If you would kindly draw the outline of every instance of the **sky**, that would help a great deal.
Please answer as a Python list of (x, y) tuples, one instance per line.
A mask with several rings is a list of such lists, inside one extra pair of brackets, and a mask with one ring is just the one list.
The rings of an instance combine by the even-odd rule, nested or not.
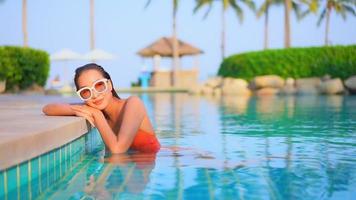
[[(141, 49), (147, 46), (159, 38), (165, 36), (170, 36), (172, 32), (172, 0), (152, 0), (150, 6), (145, 8), (146, 0), (95, 0), (95, 23), (96, 47), (114, 54), (116, 59), (107, 61), (97, 61), (110, 73), (116, 88), (129, 87), (132, 82), (136, 81), (142, 68), (152, 69), (152, 59), (141, 59), (136, 53)], [(68, 48), (81, 54), (87, 53), (90, 49), (89, 16), (90, 9), (88, 0), (28, 0), (28, 38), (30, 47), (44, 50), (51, 54), (64, 48)], [(220, 43), (221, 39), (221, 6), (219, 2), (215, 3), (208, 17), (203, 19), (206, 8), (194, 14), (193, 10), (195, 5), (195, 0), (181, 0), (178, 9), (177, 20), (178, 38), (201, 49), (205, 52), (199, 58), (200, 82), (217, 74), (221, 61)], [(263, 39), (264, 21), (263, 17), (259, 19), (246, 7), (242, 6), (244, 10), (244, 20), (241, 25), (232, 9), (228, 10), (226, 17), (226, 56), (251, 51), (258, 51), (263, 49)], [(16, 45), (21, 46), (23, 42), (22, 27), (22, 0), (1, 0), (0, 5), (0, 45)], [(316, 24), (318, 17), (313, 14), (298, 22), (292, 13), (291, 18), (291, 41), (292, 47), (320, 46), (324, 45), (325, 21), (319, 28)], [(348, 15), (345, 22), (340, 15), (332, 13), (330, 25), (330, 40), (333, 45), (341, 45), (356, 44), (356, 17)], [(273, 6), (270, 11), (270, 22), (269, 39), (270, 48), (283, 48), (284, 28), (284, 11), (282, 6)], [(51, 67), (49, 81), (58, 74), (66, 80), (72, 80), (75, 68), (87, 63), (88, 61), (51, 61)], [(194, 64), (194, 58), (188, 57), (181, 61), (182, 69), (190, 69)], [(163, 59), (161, 66), (167, 69), (171, 68), (171, 60)], [(263, 0), (256, 0), (257, 7)]]

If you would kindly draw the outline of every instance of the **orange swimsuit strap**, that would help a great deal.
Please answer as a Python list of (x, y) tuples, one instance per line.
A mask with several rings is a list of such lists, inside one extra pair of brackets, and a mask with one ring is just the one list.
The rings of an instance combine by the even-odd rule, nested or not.
[(152, 133), (147, 132), (143, 130), (139, 129), (130, 147), (130, 149), (136, 150), (142, 152), (150, 152), (154, 153), (158, 151), (160, 148), (160, 144), (155, 135)]

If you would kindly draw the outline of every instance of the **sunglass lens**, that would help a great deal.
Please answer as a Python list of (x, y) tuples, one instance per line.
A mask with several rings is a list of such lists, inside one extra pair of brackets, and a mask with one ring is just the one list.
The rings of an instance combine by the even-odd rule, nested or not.
[(100, 81), (96, 83), (94, 87), (97, 92), (104, 92), (106, 89), (106, 85), (104, 81)]
[(80, 91), (80, 95), (83, 99), (87, 99), (90, 98), (91, 94), (91, 91), (89, 89), (85, 89)]

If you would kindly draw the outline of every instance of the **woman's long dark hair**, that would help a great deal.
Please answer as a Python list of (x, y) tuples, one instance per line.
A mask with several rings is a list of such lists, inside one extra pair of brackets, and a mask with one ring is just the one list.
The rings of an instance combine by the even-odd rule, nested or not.
[(114, 86), (109, 74), (105, 71), (103, 67), (94, 63), (90, 63), (83, 66), (79, 67), (75, 70), (74, 82), (77, 90), (79, 89), (78, 84), (78, 79), (79, 77), (84, 71), (89, 70), (96, 70), (101, 73), (103, 77), (109, 80), (110, 80), (112, 87), (112, 91), (111, 91), (113, 96), (119, 99), (121, 99), (116, 92), (114, 88)]

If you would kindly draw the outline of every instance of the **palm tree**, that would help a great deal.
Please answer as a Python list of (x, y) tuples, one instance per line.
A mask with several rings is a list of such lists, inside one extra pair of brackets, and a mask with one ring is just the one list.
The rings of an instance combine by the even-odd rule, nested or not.
[[(178, 39), (176, 20), (177, 22), (177, 13), (179, 4), (179, 0), (173, 0), (172, 13), (172, 38), (173, 46), (172, 44), (173, 58), (173, 73), (172, 82), (173, 86), (177, 86), (178, 81), (177, 80), (177, 71), (178, 71), (180, 67), (179, 60), (179, 56)], [(151, 4), (151, 0), (148, 0), (145, 7), (147, 7)]]
[(257, 11), (257, 17), (261, 17), (264, 13), (265, 14), (264, 29), (264, 49), (268, 49), (269, 44), (268, 46), (269, 37), (268, 33), (269, 27), (269, 22), (268, 24), (269, 18), (269, 9), (272, 4), (281, 3), (281, 0), (265, 0), (262, 4), (260, 8)]
[(285, 48), (289, 48), (290, 46), (291, 41), (290, 38), (290, 12), (292, 5), (292, 1), (290, 0), (284, 0), (284, 8), (285, 12), (284, 21), (284, 30), (285, 34), (284, 39), (284, 44)]
[(28, 40), (27, 23), (27, 0), (22, 0), (22, 23), (23, 39), (23, 44), (26, 48), (28, 45)]
[[(291, 40), (290, 35), (291, 31), (290, 18), (290, 10), (291, 12), (292, 8), (296, 15), (297, 20), (301, 19), (300, 4), (304, 3), (303, 2), (303, 1), (307, 1), (309, 0), (302, 0), (298, 1), (292, 0), (282, 0), (284, 5), (285, 14), (284, 19), (284, 30), (285, 34), (284, 39), (284, 46), (285, 48), (289, 48), (291, 45)], [(275, 1), (280, 4), (281, 0), (280, 0)], [(310, 0), (312, 1), (314, 0)]]
[[(23, 39), (23, 46), (26, 47), (28, 46), (28, 39), (27, 22), (27, 0), (22, 0), (22, 23)], [(0, 0), (0, 3), (2, 3), (6, 0)]]
[(94, 11), (94, 0), (90, 0), (90, 46), (91, 50), (94, 50), (95, 48), (95, 33), (94, 22), (95, 18)]
[(330, 15), (333, 10), (338, 14), (342, 14), (341, 15), (345, 21), (347, 13), (352, 13), (355, 17), (356, 15), (354, 8), (356, 5), (356, 1), (352, 0), (327, 0), (325, 3), (324, 7), (323, 7), (317, 23), (318, 27), (326, 16), (325, 31), (325, 45), (328, 46), (329, 42), (329, 29), (330, 19)]
[(243, 11), (239, 3), (240, 2), (248, 6), (250, 9), (255, 10), (255, 3), (250, 0), (238, 0), (240, 1), (234, 0), (196, 0), (196, 6), (194, 10), (194, 13), (206, 5), (208, 6), (208, 10), (205, 14), (204, 18), (206, 18), (210, 11), (214, 2), (219, 1), (222, 3), (222, 7), (221, 20), (222, 24), (221, 37), (221, 55), (223, 60), (225, 57), (225, 31), (226, 27), (225, 20), (226, 11), (231, 7), (235, 12), (241, 24), (243, 21)]
[[(285, 14), (284, 15), (284, 46), (285, 48), (289, 48), (291, 43), (290, 34), (291, 25), (290, 24), (290, 12), (292, 8), (295, 13), (298, 20), (301, 18), (300, 7), (299, 3), (303, 3), (301, 2), (297, 3), (296, 1), (288, 0), (265, 0), (257, 12), (257, 17), (259, 17), (265, 14), (265, 18), (264, 39), (264, 48), (267, 49), (268, 47), (268, 23), (269, 19), (268, 18), (269, 13), (269, 9), (271, 5), (284, 5)], [(303, 1), (308, 1), (306, 0), (300, 0)]]
[(173, 12), (172, 19), (172, 27), (173, 53), (173, 86), (176, 86), (177, 84), (177, 71), (179, 68), (179, 55), (178, 42), (177, 37), (178, 39), (177, 32), (176, 19), (178, 7), (178, 0), (173, 0), (173, 7), (172, 14)]

